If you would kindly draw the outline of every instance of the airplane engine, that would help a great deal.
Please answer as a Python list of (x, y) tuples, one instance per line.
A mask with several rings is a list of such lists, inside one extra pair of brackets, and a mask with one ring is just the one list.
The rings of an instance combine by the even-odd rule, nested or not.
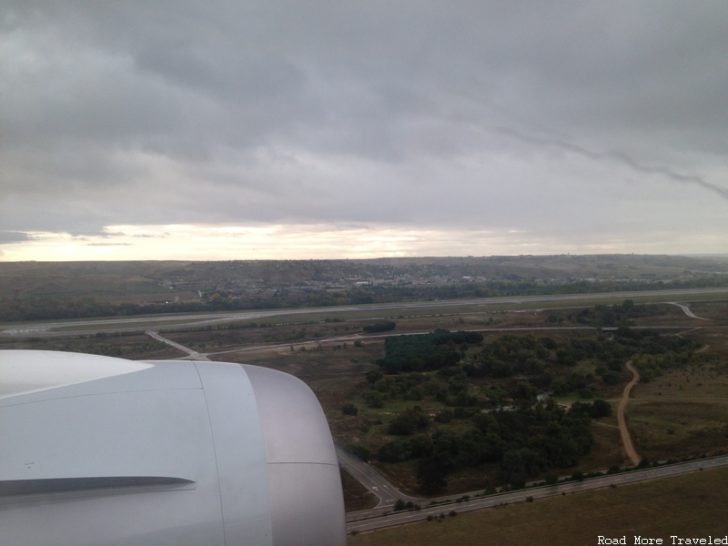
[(303, 382), (287, 374), (255, 366), (210, 362), (174, 361), (143, 362), (74, 353), (0, 350), (0, 543), (13, 546), (152, 545), (228, 546), (239, 545), (345, 545), (346, 539), (343, 500), (338, 464), (329, 428), (317, 399)]

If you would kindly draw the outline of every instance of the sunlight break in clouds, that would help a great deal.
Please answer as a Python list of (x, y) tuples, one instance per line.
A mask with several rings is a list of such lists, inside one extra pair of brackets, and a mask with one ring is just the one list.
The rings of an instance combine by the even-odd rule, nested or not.
[[(10, 261), (38, 260), (59, 261), (88, 260), (159, 260), (282, 259), (346, 259), (385, 257), (546, 254), (574, 253), (614, 253), (620, 251), (644, 251), (644, 245), (631, 243), (628, 238), (616, 238), (565, 245), (558, 238), (512, 229), (502, 233), (466, 230), (410, 229), (392, 226), (384, 227), (314, 225), (234, 226), (184, 225), (117, 225), (108, 227), (103, 235), (76, 236), (65, 233), (33, 232), (23, 244), (5, 245), (3, 259)], [(688, 238), (670, 243), (681, 245), (687, 253), (707, 252), (716, 245), (728, 245), (728, 237), (723, 234), (698, 241)], [(667, 248), (653, 245), (646, 251), (663, 254)]]

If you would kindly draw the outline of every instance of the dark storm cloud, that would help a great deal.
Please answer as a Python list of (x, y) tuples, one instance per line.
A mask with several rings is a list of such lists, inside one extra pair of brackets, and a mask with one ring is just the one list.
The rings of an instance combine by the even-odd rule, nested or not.
[[(43, 230), (91, 234), (113, 224), (218, 223), (356, 223), (546, 231), (574, 241), (609, 231), (641, 237), (630, 218), (639, 214), (649, 233), (688, 230), (726, 231), (725, 201), (711, 198), (728, 196), (724, 157), (728, 151), (728, 64), (728, 4), (716, 1), (693, 5), (683, 2), (417, 2), (125, 2), (63, 3), (6, 2), (0, 18), (0, 163), (0, 229), (17, 232)], [(649, 196), (650, 214), (645, 216), (643, 202)]]

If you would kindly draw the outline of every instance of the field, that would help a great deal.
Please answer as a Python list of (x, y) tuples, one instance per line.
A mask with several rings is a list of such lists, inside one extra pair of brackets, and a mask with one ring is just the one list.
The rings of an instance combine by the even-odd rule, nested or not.
[[(486, 346), (505, 334), (500, 329), (516, 328), (511, 334), (519, 336), (549, 337), (558, 344), (598, 335), (583, 328), (593, 328), (601, 315), (581, 313), (595, 301), (586, 296), (565, 301), (539, 302), (537, 308), (529, 301), (483, 305), (451, 304), (434, 308), (417, 308), (404, 304), (387, 309), (359, 311), (330, 309), (208, 325), (184, 326), (184, 314), (167, 318), (172, 328), (160, 330), (163, 335), (216, 360), (262, 365), (291, 373), (309, 384), (321, 401), (336, 441), (342, 445), (363, 444), (375, 449), (394, 438), (385, 431), (395, 415), (416, 404), (431, 418), (448, 406), (427, 396), (421, 400), (387, 399), (382, 407), (370, 407), (364, 399), (367, 372), (378, 368), (375, 362), (384, 356), (384, 336), (390, 334), (362, 334), (363, 326), (382, 319), (396, 321), (395, 334), (431, 331), (436, 328), (483, 331)], [(649, 459), (678, 458), (728, 449), (728, 339), (726, 335), (728, 303), (706, 293), (690, 304), (692, 310), (707, 321), (690, 318), (677, 306), (659, 303), (665, 296), (647, 296), (636, 300), (656, 303), (642, 309), (643, 314), (632, 320), (633, 325), (673, 328), (664, 333), (678, 332), (703, 347), (690, 363), (636, 387), (627, 413), (638, 452)], [(139, 332), (125, 332), (41, 337), (0, 336), (0, 349), (27, 348), (74, 351), (139, 359), (179, 358), (186, 355)], [(555, 470), (560, 475), (596, 470), (625, 463), (615, 417), (611, 416), (592, 421), (593, 448), (574, 466)], [(484, 463), (472, 467), (454, 469), (448, 476), (443, 495), (482, 489), (500, 480), (497, 464)], [(373, 462), (406, 492), (416, 493), (416, 460), (400, 462)], [(617, 384), (601, 384), (589, 395), (606, 399), (615, 407), (627, 375), (622, 371)], [(573, 373), (599, 378), (600, 362), (586, 358), (572, 368)], [(369, 503), (351, 479), (344, 480), (350, 506)], [(476, 390), (497, 386), (506, 387), (511, 380), (473, 378), (470, 383)], [(456, 419), (446, 424), (433, 424), (427, 432), (442, 428), (461, 433), (469, 423), (466, 419)], [(586, 399), (577, 390), (555, 398), (556, 402), (567, 406)], [(341, 407), (354, 401), (360, 410), (357, 416), (344, 415)], [(159, 323), (144, 316), (137, 327), (159, 327)], [(476, 357), (481, 348), (476, 344), (465, 352)], [(614, 297), (599, 303), (622, 301)]]
[(636, 447), (641, 456), (654, 460), (694, 456), (728, 449), (728, 367), (724, 361), (710, 361), (668, 373), (647, 384), (639, 384), (635, 387), (633, 400), (628, 414), (630, 427)]
[(581, 493), (550, 499), (465, 513), (421, 523), (349, 537), (349, 546), (383, 546), (409, 544), (436, 546), (493, 544), (553, 546), (579, 546), (597, 544), (597, 535), (612, 537), (627, 536), (627, 544), (631, 544), (635, 535), (664, 538), (666, 544), (671, 544), (670, 535), (706, 537), (728, 535), (728, 524), (725, 518), (725, 508), (728, 502), (728, 469), (719, 469), (646, 483)]
[(128, 334), (100, 334), (81, 336), (37, 338), (0, 337), (0, 350), (25, 349), (64, 351), (128, 358), (134, 360), (172, 359), (184, 356), (177, 350), (169, 346), (161, 344), (143, 334), (132, 333)]

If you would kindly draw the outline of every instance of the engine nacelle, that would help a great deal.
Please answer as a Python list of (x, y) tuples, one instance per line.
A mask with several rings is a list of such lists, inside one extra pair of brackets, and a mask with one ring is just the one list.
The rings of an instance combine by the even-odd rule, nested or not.
[(179, 361), (142, 362), (82, 354), (42, 351), (0, 351), (0, 542), (14, 546), (149, 545), (344, 545), (347, 540), (339, 469), (329, 428), (317, 399), (305, 384), (290, 375), (260, 367), (223, 363)]

